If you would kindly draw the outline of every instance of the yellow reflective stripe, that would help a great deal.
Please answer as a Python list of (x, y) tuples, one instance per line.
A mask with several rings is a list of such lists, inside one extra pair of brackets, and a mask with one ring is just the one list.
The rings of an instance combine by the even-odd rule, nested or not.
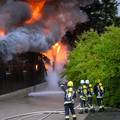
[(64, 104), (73, 103), (74, 103), (74, 100), (70, 101), (65, 101)]
[(102, 107), (103, 106), (98, 107), (101, 109)]
[(93, 88), (92, 89), (91, 87), (90, 92), (93, 92)]
[(72, 103), (72, 101), (70, 102), (64, 102), (64, 104)]
[(104, 98), (101, 96), (97, 96), (97, 98)]
[(86, 97), (84, 96), (80, 96), (80, 99), (85, 100), (86, 100)]
[(75, 116), (77, 115), (72, 115), (73, 118), (77, 117)]
[(74, 89), (70, 88), (69, 87), (68, 92), (73, 92), (73, 90)]
[(65, 116), (65, 118), (69, 118), (69, 116)]
[(71, 97), (72, 95), (72, 93), (68, 93), (68, 96)]
[(85, 109), (81, 107), (80, 110), (81, 110)]
[(87, 90), (85, 88), (83, 91), (84, 94), (87, 94)]
[(88, 95), (88, 97), (92, 97), (92, 95)]
[(99, 88), (103, 91), (104, 90), (102, 86)]

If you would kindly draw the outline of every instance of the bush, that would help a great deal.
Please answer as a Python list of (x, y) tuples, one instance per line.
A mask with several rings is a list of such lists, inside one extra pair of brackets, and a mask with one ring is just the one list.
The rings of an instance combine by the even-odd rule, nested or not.
[(69, 58), (69, 62), (67, 65), (65, 72), (65, 74), (67, 74), (68, 79), (73, 80), (77, 86), (78, 86), (81, 79), (89, 79), (92, 84), (95, 84), (95, 82), (98, 78), (99, 79), (102, 81), (103, 81), (105, 88), (105, 98), (104, 100), (106, 105), (116, 107), (120, 107), (120, 28), (114, 27), (113, 26), (106, 29), (108, 30), (103, 34), (99, 35), (95, 32), (92, 31), (84, 33), (82, 36), (78, 36), (79, 43), (78, 41), (76, 44), (76, 48), (70, 53)]

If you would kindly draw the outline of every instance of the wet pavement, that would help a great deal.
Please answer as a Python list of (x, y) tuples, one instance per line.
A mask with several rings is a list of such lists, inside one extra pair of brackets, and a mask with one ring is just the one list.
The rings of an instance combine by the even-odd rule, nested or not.
[[(45, 97), (42, 93), (42, 96), (32, 97), (16, 97), (0, 101), (0, 120), (33, 120), (41, 120), (45, 117), (47, 118), (44, 120), (64, 120), (64, 109), (63, 102), (64, 102), (63, 98), (63, 94), (45, 95)], [(87, 115), (88, 114), (80, 114), (82, 115), (77, 114), (77, 116), (79, 119), (80, 120), (84, 120)]]
[[(15, 97), (15, 96), (8, 99), (6, 99), (0, 100), (0, 120), (64, 120), (64, 104), (63, 106), (64, 100), (64, 96), (62, 92), (60, 91), (57, 92), (55, 89), (55, 91), (46, 90), (45, 91), (45, 95), (44, 93), (43, 95), (44, 91), (40, 90), (40, 92), (42, 91), (41, 95), (40, 93), (31, 94), (34, 96), (25, 96), (23, 97), (19, 96)], [(79, 114), (78, 109), (76, 109), (77, 119), (78, 120), (120, 120), (120, 112), (102, 112)], [(75, 107), (79, 105), (77, 101)], [(47, 95), (47, 91), (50, 93), (48, 94)], [(72, 120), (71, 118), (70, 120)]]

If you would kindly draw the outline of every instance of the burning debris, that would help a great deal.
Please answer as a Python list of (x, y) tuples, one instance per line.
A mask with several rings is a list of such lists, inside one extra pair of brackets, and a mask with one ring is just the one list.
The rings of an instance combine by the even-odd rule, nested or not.
[(68, 62), (67, 59), (68, 54), (69, 50), (68, 49), (68, 45), (63, 43), (62, 40), (58, 42), (54, 45), (47, 51), (42, 54), (48, 57), (46, 58), (48, 58), (50, 62), (45, 63), (45, 67), (47, 71), (47, 74), (46, 79), (48, 82), (48, 89), (53, 90), (53, 89), (55, 90), (59, 90), (59, 83), (61, 80), (61, 73), (64, 69), (65, 64)]
[[(68, 48), (68, 46), (63, 44), (61, 41), (57, 43), (53, 46), (52, 47), (52, 48), (42, 54), (48, 57), (47, 58), (50, 60), (50, 63), (45, 64), (47, 69), (49, 68), (50, 65), (53, 69), (53, 70), (57, 70), (59, 68), (60, 71), (61, 67), (64, 67), (64, 64), (67, 63)], [(56, 66), (59, 65), (61, 66)]]
[[(74, 28), (77, 23), (81, 23), (87, 21), (88, 19), (86, 14), (79, 10), (79, 4), (78, 0), (71, 0), (69, 3), (68, 0), (57, 0), (59, 1), (53, 0), (36, 0), (36, 2), (32, 0), (23, 0), (26, 2), (20, 1), (15, 1), (7, 3), (1, 8), (0, 13), (0, 35), (5, 35), (1, 31), (3, 28), (8, 30), (6, 35), (4, 37), (0, 37), (0, 56), (7, 61), (11, 60), (13, 56), (19, 53), (32, 52), (42, 52), (46, 51), (63, 37), (65, 33), (68, 29), (74, 29)], [(13, 25), (16, 25), (16, 28), (13, 28)]]
[[(13, 91), (13, 83), (15, 85), (14, 90), (15, 90), (37, 84), (45, 80), (48, 80), (48, 87), (54, 89), (58, 89), (58, 83), (61, 78), (60, 74), (63, 69), (67, 61), (68, 49), (66, 45), (64, 44), (62, 39), (65, 34), (67, 30), (73, 30), (77, 23), (85, 23), (88, 19), (87, 15), (80, 10), (80, 5), (84, 5), (86, 1), (92, 1), (90, 0), (6, 0), (9, 1), (0, 8), (0, 65), (1, 69), (0, 74), (1, 81), (7, 81), (5, 88), (9, 88), (10, 91), (6, 91), (7, 92)], [(3, 94), (5, 91), (2, 91), (0, 94)], [(5, 60), (8, 62), (4, 64)], [(19, 85), (18, 81), (15, 80), (19, 80)]]

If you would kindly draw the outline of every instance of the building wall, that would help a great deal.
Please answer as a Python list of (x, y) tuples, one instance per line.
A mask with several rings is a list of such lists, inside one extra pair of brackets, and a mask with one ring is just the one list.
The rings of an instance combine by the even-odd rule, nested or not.
[[(28, 53), (18, 56), (11, 61), (7, 62), (9, 63), (4, 63), (1, 59), (0, 64), (0, 95), (1, 95), (12, 92), (18, 90), (22, 89), (39, 84), (44, 82), (45, 80), (46, 71), (45, 68), (44, 63), (42, 59), (43, 58), (39, 58), (39, 54), (33, 53)], [(37, 68), (36, 70), (36, 66), (37, 64)]]

